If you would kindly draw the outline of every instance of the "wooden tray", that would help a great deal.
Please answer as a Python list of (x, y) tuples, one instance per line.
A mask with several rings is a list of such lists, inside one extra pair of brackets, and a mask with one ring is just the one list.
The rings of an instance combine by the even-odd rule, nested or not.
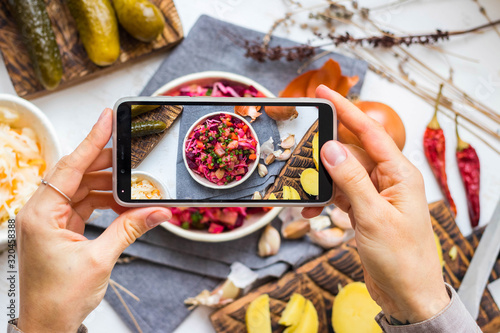
[[(120, 27), (120, 35), (121, 53), (118, 59), (113, 65), (106, 67), (100, 67), (92, 63), (88, 57), (84, 48), (79, 39), (74, 20), (70, 14), (64, 0), (46, 0), (47, 9), (61, 54), (64, 73), (60, 84), (56, 91), (95, 77), (108, 73), (129, 63), (169, 48), (175, 45), (183, 39), (183, 33), (182, 26), (174, 4), (172, 0), (149, 0), (161, 9), (164, 15), (166, 25), (161, 37), (151, 43), (144, 43), (136, 40)], [(22, 41), (18, 28), (8, 10), (5, 1), (0, 1), (0, 50), (14, 87), (18, 95), (25, 98), (35, 98), (49, 93), (36, 79), (26, 47)]]
[(297, 145), (289, 159), (276, 178), (276, 180), (266, 192), (264, 199), (268, 199), (272, 192), (280, 200), (283, 196), (283, 186), (290, 186), (296, 189), (302, 199), (308, 200), (312, 198), (303, 189), (300, 183), (300, 176), (303, 170), (307, 168), (315, 168), (315, 166), (312, 155), (312, 141), (315, 134), (318, 130), (318, 121), (316, 121), (309, 129)]
[[(273, 332), (281, 332), (285, 329), (277, 323), (279, 317), (291, 295), (296, 292), (302, 294), (313, 302), (318, 312), (320, 324), (319, 332), (332, 332), (331, 319), (333, 301), (338, 293), (339, 285), (343, 286), (352, 281), (364, 281), (360, 259), (353, 239), (351, 241), (307, 263), (296, 270), (287, 274), (278, 281), (266, 284), (231, 304), (215, 312), (211, 316), (212, 324), (217, 332), (246, 332), (245, 325), (245, 313), (249, 303), (258, 296), (264, 293), (268, 293), (270, 297), (270, 306)], [(481, 235), (480, 231), (476, 231), (472, 237), (472, 243), (461, 234), (443, 201), (429, 205), (434, 229), (439, 238), (442, 245), (445, 264), (443, 271), (445, 281), (457, 289), (468, 266), (478, 239)], [(477, 321), (485, 333), (500, 331), (500, 311), (486, 288), (481, 304), (479, 316)], [(500, 271), (500, 260), (498, 260), (491, 277), (492, 281), (499, 277)], [(449, 257), (449, 252), (454, 245), (457, 249), (457, 256), (454, 261)]]
[(149, 135), (141, 137), (132, 138), (131, 143), (131, 168), (133, 169), (137, 167), (147, 156), (166, 134), (168, 130), (183, 111), (183, 106), (177, 105), (164, 105), (156, 109), (145, 113), (134, 118), (132, 122), (138, 122), (156, 120), (162, 121), (167, 125), (165, 130), (162, 133)]

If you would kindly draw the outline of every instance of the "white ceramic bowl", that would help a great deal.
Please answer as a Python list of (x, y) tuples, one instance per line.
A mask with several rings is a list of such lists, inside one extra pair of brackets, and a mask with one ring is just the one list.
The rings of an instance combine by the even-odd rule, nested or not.
[[(283, 207), (275, 207), (268, 212), (250, 215), (245, 220), (242, 226), (219, 234), (212, 234), (205, 230), (195, 230), (193, 229), (187, 230), (168, 222), (162, 223), (161, 226), (178, 236), (195, 241), (206, 242), (221, 242), (235, 240), (248, 235), (262, 228), (272, 221), (281, 211)], [(257, 82), (247, 77), (229, 72), (217, 71), (206, 71), (186, 75), (173, 80), (167, 83), (161, 87), (152, 94), (154, 96), (164, 95), (177, 90), (184, 86), (192, 84), (209, 85), (221, 80), (233, 82), (255, 87), (259, 91), (263, 93), (266, 97), (272, 98), (276, 97), (273, 93)]]
[(131, 174), (132, 178), (133, 176), (137, 176), (140, 180), (147, 180), (151, 182), (160, 192), (162, 199), (170, 199), (171, 197), (165, 185), (159, 180), (155, 177), (149, 173), (142, 171), (136, 170), (132, 170)]
[[(227, 112), (214, 112), (205, 115), (197, 120), (189, 129), (187, 132), (182, 145), (183, 149), (183, 156), (184, 164), (189, 173), (194, 180), (203, 186), (211, 188), (220, 190), (232, 188), (241, 184), (245, 182), (253, 173), (257, 167), (258, 163), (258, 159), (248, 164), (248, 171), (240, 180), (231, 182), (226, 185), (218, 185), (211, 182), (204, 177), (196, 173), (188, 166), (185, 148), (187, 140), (189, 136), (195, 128), (198, 125), (204, 122), (206, 119), (215, 115), (228, 114)], [(232, 117), (237, 118), (249, 127), (253, 137), (257, 140), (256, 154), (258, 156), (260, 156), (260, 145), (258, 137), (255, 131), (249, 122), (242, 117), (238, 115), (233, 113), (229, 113)]]
[[(12, 126), (19, 127), (28, 127), (34, 130), (40, 143), (42, 155), (46, 162), (46, 172), (48, 172), (57, 162), (62, 156), (62, 152), (57, 135), (52, 125), (49, 120), (41, 110), (29, 101), (13, 95), (7, 94), (0, 94), (0, 107), (5, 107), (15, 112), (19, 115), (19, 119), (12, 124)], [(7, 241), (7, 223), (5, 223), (0, 226), (0, 244), (5, 244)]]
[(152, 94), (153, 96), (166, 95), (181, 88), (181, 87), (192, 84), (209, 85), (221, 80), (233, 82), (255, 87), (259, 91), (263, 93), (267, 97), (273, 98), (276, 97), (273, 93), (257, 82), (247, 77), (229, 72), (217, 71), (206, 71), (186, 75), (173, 80), (167, 83), (161, 87)]

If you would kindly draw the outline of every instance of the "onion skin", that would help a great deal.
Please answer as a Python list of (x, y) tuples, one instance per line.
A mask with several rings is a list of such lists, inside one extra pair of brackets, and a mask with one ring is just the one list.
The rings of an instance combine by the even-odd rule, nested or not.
[[(354, 103), (358, 108), (371, 118), (382, 124), (386, 131), (394, 141), (400, 150), (404, 149), (406, 138), (406, 134), (404, 125), (401, 119), (393, 109), (384, 103), (369, 101), (361, 101)], [(362, 147), (362, 145), (358, 138), (341, 123), (339, 123), (338, 130), (338, 137), (339, 141), (345, 144), (351, 144)]]
[(265, 105), (264, 110), (269, 117), (277, 121), (291, 120), (297, 118), (298, 114), (297, 109), (293, 106), (266, 106)]

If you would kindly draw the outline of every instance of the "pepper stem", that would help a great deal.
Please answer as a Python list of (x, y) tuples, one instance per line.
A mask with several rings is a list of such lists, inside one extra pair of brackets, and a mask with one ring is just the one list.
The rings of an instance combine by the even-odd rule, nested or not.
[(458, 128), (458, 114), (456, 114), (455, 117), (456, 132), (457, 144), (456, 150), (460, 152), (470, 147), (470, 144), (462, 140), (459, 135)]
[(429, 128), (435, 130), (440, 129), (440, 126), (437, 118), (437, 114), (442, 94), (443, 84), (440, 84), (440, 86), (437, 98), (436, 97), (436, 102), (434, 112), (434, 114), (431, 120), (427, 126)]

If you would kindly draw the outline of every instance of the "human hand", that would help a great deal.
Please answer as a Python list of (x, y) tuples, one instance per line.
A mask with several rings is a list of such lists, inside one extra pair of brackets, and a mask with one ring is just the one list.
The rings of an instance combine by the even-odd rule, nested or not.
[[(339, 121), (359, 138), (365, 150), (355, 146), (344, 145), (336, 141), (328, 141), (321, 150), (321, 158), (334, 183), (334, 193), (332, 203), (349, 214), (355, 233), (355, 239), (363, 267), (366, 284), (371, 296), (381, 307), (386, 315), (394, 318), (403, 323), (416, 323), (432, 317), (444, 308), (450, 301), (444, 282), (433, 233), (424, 187), (423, 178), (418, 169), (407, 160), (381, 125), (367, 116), (345, 98), (324, 86), (320, 86), (316, 91), (317, 98), (326, 98), (334, 103)], [(321, 208), (310, 207), (303, 210), (304, 217), (310, 218), (321, 213)]]
[[(71, 204), (60, 194), (48, 186), (41, 185), (17, 216), (16, 227), (20, 280), (20, 313), (17, 327), (26, 332), (75, 332), (86, 317), (102, 300), (106, 290), (112, 269), (123, 250), (146, 231), (171, 218), (170, 210), (162, 208), (127, 209), (118, 205), (114, 200), (111, 192), (112, 186), (111, 172), (101, 171), (112, 166), (112, 150), (103, 148), (111, 137), (112, 127), (112, 110), (106, 108), (90, 133), (71, 155), (63, 157), (45, 179), (71, 198)], [(121, 214), (96, 240), (89, 240), (83, 236), (86, 221), (95, 209), (109, 209)]]

